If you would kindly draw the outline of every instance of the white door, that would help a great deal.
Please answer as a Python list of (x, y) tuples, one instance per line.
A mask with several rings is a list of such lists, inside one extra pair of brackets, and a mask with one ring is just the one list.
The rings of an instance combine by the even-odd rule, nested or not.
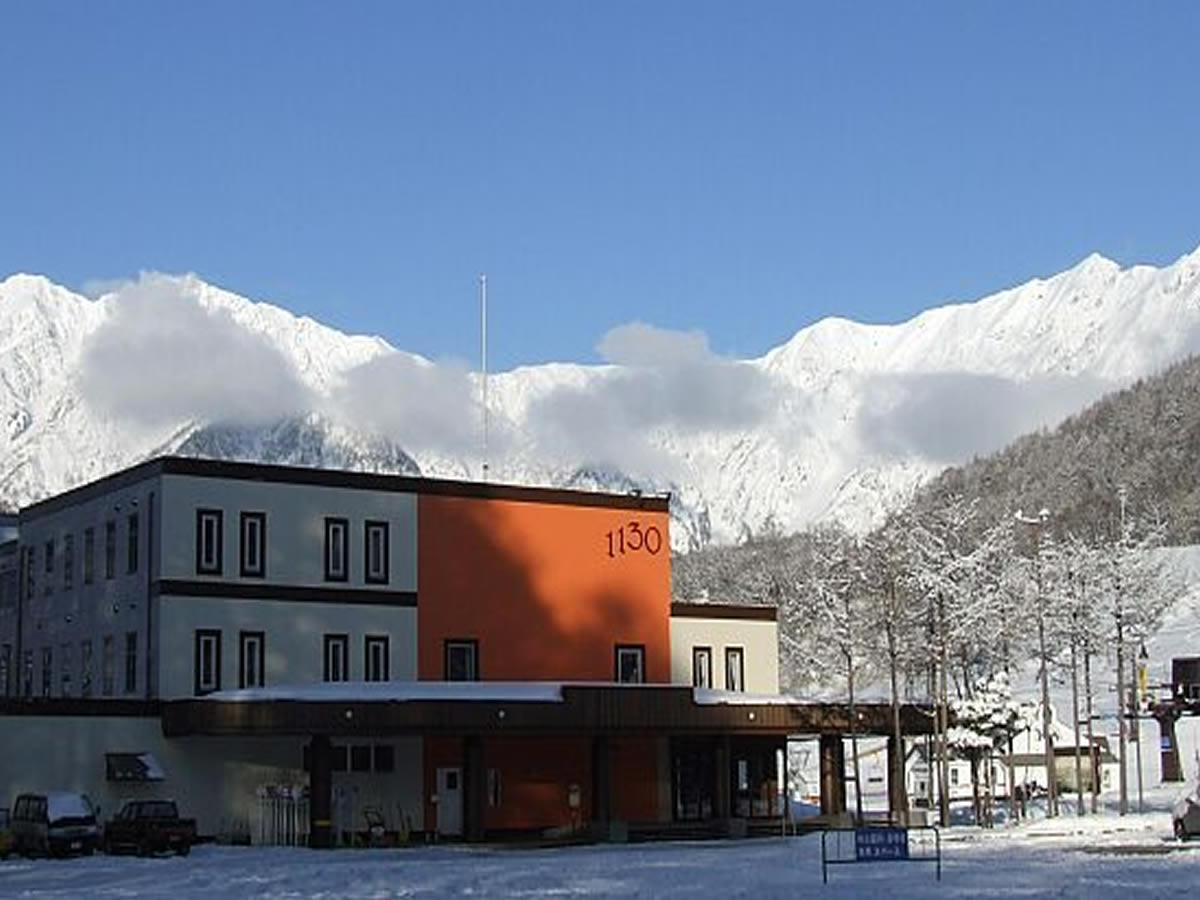
[(436, 776), (437, 788), (437, 830), (439, 835), (457, 836), (462, 834), (462, 768), (438, 768)]

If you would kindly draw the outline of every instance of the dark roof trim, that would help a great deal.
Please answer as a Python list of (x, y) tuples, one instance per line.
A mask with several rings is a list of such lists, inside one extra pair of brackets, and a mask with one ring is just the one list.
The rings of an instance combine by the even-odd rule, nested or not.
[(742, 620), (777, 621), (778, 617), (777, 607), (711, 603), (672, 602), (670, 606), (670, 616), (678, 618), (696, 618)]
[[(765, 703), (695, 704), (691, 687), (641, 684), (632, 687), (564, 685), (562, 702), (456, 700), (394, 701), (254, 700), (250, 701), (178, 700), (164, 703), (162, 725), (166, 737), (195, 735), (264, 736), (327, 734), (336, 737), (407, 734), (432, 735), (530, 736), (554, 734), (675, 735), (756, 734), (781, 736), (786, 735), (847, 734), (851, 730), (849, 710), (845, 704)], [(892, 727), (890, 704), (856, 704), (857, 731), (861, 734), (887, 735)], [(906, 704), (901, 707), (902, 726), (906, 734), (929, 733), (933, 720), (928, 711)]]
[(170, 475), (333, 487), (364, 490), (564, 505), (664, 512), (669, 512), (669, 495), (625, 495), (573, 490), (383, 474), (171, 456), (159, 457), (29, 506), (21, 511), (22, 519), (37, 517), (158, 475)]
[(19, 716), (133, 717), (140, 718), (156, 718), (162, 713), (161, 701), (132, 700), (115, 698), (94, 697), (90, 698), (0, 698), (0, 715)]
[(162, 579), (151, 583), (151, 595), (190, 597), (208, 597), (270, 601), (323, 603), (399, 607), (417, 607), (417, 593), (412, 591), (349, 588), (336, 586), (326, 587), (239, 582)]

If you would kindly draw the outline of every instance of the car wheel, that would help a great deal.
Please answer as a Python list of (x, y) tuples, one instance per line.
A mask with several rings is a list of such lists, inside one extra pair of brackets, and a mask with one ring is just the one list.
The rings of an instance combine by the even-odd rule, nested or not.
[(177, 855), (182, 856), (187, 856), (190, 852), (190, 844), (184, 843), (177, 848)]
[(1186, 841), (1189, 836), (1183, 821), (1180, 819), (1174, 819), (1173, 826), (1174, 834), (1177, 839), (1181, 841)]

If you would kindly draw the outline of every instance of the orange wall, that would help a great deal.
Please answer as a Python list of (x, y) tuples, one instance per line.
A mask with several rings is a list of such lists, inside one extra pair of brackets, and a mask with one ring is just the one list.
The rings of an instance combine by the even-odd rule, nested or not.
[[(647, 681), (665, 683), (670, 679), (669, 636), (670, 558), (667, 513), (514, 501), (424, 495), (418, 500), (418, 674), (420, 679), (441, 680), (445, 638), (478, 639), (480, 676), (484, 680), (613, 680), (615, 644), (644, 644)], [(643, 536), (652, 526), (662, 538), (657, 554), (635, 549), (634, 522)], [(608, 533), (624, 526), (627, 552), (620, 553), (615, 534), (612, 557)]]
[[(589, 737), (552, 737), (483, 739), (484, 769), (497, 769), (501, 776), (501, 806), (485, 806), (484, 827), (489, 830), (529, 830), (556, 827), (585, 827), (590, 823), (594, 809), (593, 788), (592, 742)], [(658, 758), (654, 738), (614, 738), (611, 745), (612, 818), (635, 822), (658, 822)], [(425, 829), (436, 829), (436, 810), (430, 800), (438, 766), (464, 766), (462, 739), (428, 737), (425, 742)], [(574, 818), (568, 802), (568, 789), (573, 783), (581, 788), (581, 805)]]

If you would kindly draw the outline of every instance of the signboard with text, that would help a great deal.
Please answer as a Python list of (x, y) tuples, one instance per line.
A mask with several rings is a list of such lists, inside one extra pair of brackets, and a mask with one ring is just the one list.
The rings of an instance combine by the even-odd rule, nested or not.
[(872, 827), (855, 829), (855, 859), (861, 861), (903, 860), (909, 858), (907, 829), (890, 827)]

